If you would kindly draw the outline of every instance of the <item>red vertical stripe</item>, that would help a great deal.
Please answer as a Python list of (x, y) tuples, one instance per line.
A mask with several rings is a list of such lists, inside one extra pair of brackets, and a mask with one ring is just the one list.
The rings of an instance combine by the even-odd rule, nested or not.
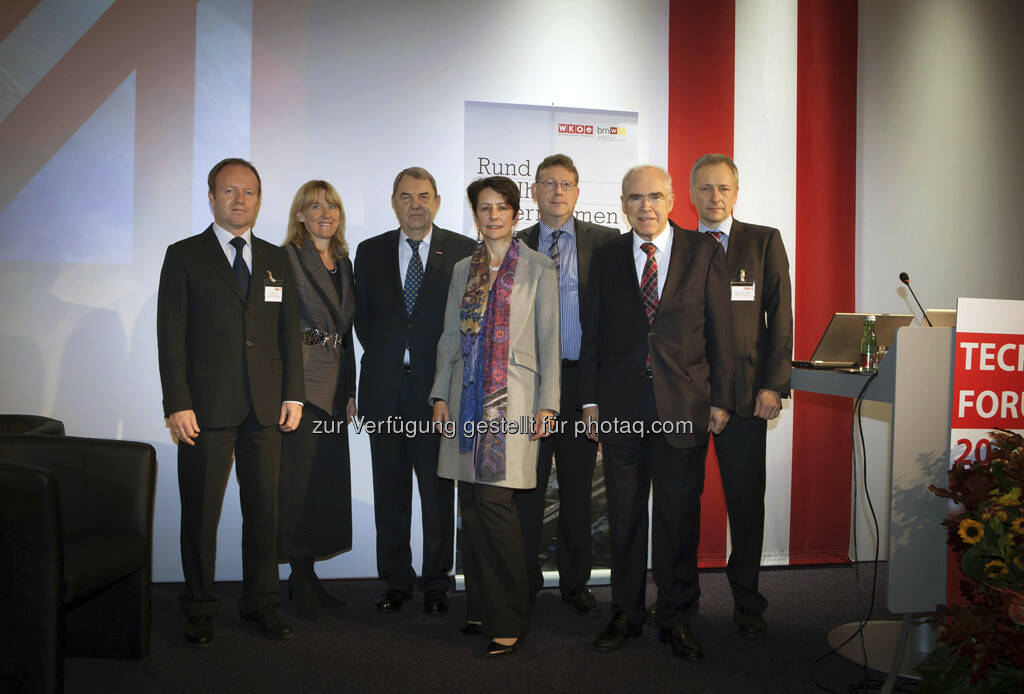
[[(853, 311), (855, 304), (856, 91), (858, 0), (798, 0), (797, 152), (795, 300), (795, 356), (808, 359), (833, 311)], [(790, 564), (847, 561), (850, 541), (851, 400), (807, 393), (795, 394), (790, 542)]]
[[(673, 179), (676, 200), (671, 219), (686, 228), (697, 228), (696, 212), (689, 200), (689, 174), (691, 166), (698, 157), (709, 152), (732, 154), (734, 131), (735, 9), (733, 0), (714, 2), (690, 0), (671, 0), (669, 24), (669, 57), (668, 170)], [(700, 565), (722, 566), (726, 557), (726, 512), (717, 463), (711, 446), (707, 461), (704, 493), (702, 497)]]

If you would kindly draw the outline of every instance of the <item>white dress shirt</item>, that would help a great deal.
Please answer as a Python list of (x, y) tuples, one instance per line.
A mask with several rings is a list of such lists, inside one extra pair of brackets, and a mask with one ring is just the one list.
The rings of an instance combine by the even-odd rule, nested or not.
[[(657, 247), (654, 255), (657, 265), (657, 289), (659, 300), (663, 291), (668, 271), (674, 234), (674, 229), (666, 223), (666, 228), (650, 241)], [(647, 254), (641, 249), (641, 245), (647, 242), (633, 231), (633, 252), (637, 275), (638, 285), (642, 285), (643, 272), (647, 261)]]
[(731, 215), (716, 228), (712, 228), (706, 225), (702, 222), (699, 223), (698, 230), (702, 233), (706, 233), (710, 231), (720, 231), (723, 235), (720, 241), (723, 247), (723, 251), (727, 253), (731, 232), (731, 228), (733, 221), (733, 217)]
[[(212, 225), (214, 232), (227, 258), (229, 265), (233, 266), (235, 257), (237, 251), (231, 242), (236, 236), (219, 225), (215, 221)], [(251, 275), (252, 263), (252, 237), (251, 228), (245, 231), (241, 236), (245, 239), (246, 243), (243, 249), (243, 258)]]
[[(404, 290), (405, 280), (410, 260), (412, 259), (412, 248), (409, 243), (409, 237), (400, 228), (399, 233), (400, 235), (398, 247), (398, 259), (401, 283)], [(432, 235), (432, 226), (430, 231), (426, 234), (417, 248), (424, 274), (426, 273), (429, 256), (429, 247)], [(403, 364), (410, 365), (410, 355), (407, 345), (403, 357)]]

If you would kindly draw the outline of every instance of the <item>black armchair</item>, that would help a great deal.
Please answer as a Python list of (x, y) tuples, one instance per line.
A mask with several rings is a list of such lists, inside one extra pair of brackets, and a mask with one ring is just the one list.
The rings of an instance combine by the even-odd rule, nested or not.
[(63, 423), (58, 420), (43, 416), (34, 415), (2, 414), (0, 418), (0, 434), (33, 434), (65, 436), (65, 429)]
[(150, 639), (150, 595), (152, 528), (156, 472), (155, 450), (148, 444), (110, 440), (53, 436), (0, 435), (0, 639), (4, 653), (0, 660), (0, 691), (52, 692), (63, 689), (63, 655), (143, 658), (148, 654)]

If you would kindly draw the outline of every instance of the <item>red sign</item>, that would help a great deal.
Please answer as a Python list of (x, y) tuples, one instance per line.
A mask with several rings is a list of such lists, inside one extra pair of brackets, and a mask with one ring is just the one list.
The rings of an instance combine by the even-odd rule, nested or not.
[(954, 362), (954, 397), (952, 419), (952, 429), (992, 429), (996, 427), (1014, 429), (1024, 428), (1024, 391), (1021, 386), (1024, 375), (1024, 340), (1020, 334), (967, 333), (957, 332)]
[(557, 126), (558, 133), (563, 134), (590, 135), (594, 134), (594, 126), (587, 124), (559, 123)]

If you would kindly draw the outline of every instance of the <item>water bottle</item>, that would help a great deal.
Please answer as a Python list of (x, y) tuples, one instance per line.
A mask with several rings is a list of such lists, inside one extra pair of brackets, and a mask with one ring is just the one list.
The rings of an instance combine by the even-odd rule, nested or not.
[(865, 319), (860, 345), (860, 370), (865, 371), (876, 372), (878, 363), (878, 343), (876, 333), (876, 317), (873, 315), (868, 315)]

